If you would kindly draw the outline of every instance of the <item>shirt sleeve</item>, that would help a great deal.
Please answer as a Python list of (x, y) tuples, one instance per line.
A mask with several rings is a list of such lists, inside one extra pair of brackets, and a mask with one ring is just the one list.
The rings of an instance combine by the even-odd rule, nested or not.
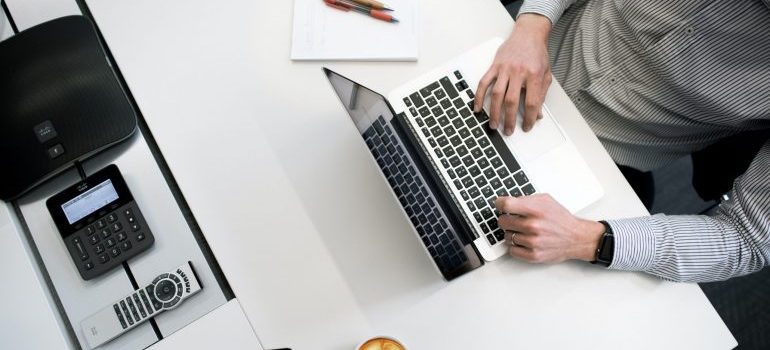
[(548, 18), (552, 25), (556, 23), (566, 9), (578, 0), (525, 0), (522, 5), (517, 15), (517, 17), (525, 13), (533, 13), (542, 15)]
[(611, 269), (644, 271), (668, 280), (687, 282), (703, 282), (721, 280), (754, 272), (770, 264), (770, 141), (767, 141), (753, 160), (747, 171), (735, 181), (728, 200), (723, 201), (712, 216), (698, 215), (686, 215), (668, 216), (660, 214), (652, 216), (608, 221), (615, 236), (615, 249)]

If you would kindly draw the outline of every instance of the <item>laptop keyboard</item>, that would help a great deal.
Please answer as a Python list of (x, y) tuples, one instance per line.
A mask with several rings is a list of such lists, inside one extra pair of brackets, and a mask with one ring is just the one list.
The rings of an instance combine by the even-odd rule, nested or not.
[(504, 240), (503, 230), (498, 227), (495, 200), (498, 196), (515, 196), (530, 195), (536, 192), (525, 173), (509, 150), (500, 134), (488, 127), (488, 115), (483, 111), (477, 114), (472, 113), (474, 94), (462, 77), (460, 71), (454, 71), (455, 82), (445, 76), (403, 99), (416, 123), (420, 134), (426, 138), (428, 145), (438, 157), (441, 166), (449, 176), (448, 182), (452, 184), (470, 211), (470, 216), (477, 225), (477, 234), (485, 237), (490, 245), (498, 244)]
[(463, 250), (463, 246), (448, 224), (446, 219), (414, 165), (402, 146), (398, 141), (391, 126), (380, 116), (364, 134), (365, 141), (413, 224), (427, 249), (441, 270), (447, 272), (452, 272), (467, 262), (468, 258)]

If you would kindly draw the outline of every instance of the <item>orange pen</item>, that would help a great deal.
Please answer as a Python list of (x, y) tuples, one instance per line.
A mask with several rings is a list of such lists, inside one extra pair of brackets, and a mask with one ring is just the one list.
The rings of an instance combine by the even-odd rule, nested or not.
[(370, 8), (351, 2), (343, 0), (323, 0), (328, 6), (345, 11), (348, 11), (352, 10), (386, 22), (395, 23), (399, 22), (395, 17), (384, 11)]

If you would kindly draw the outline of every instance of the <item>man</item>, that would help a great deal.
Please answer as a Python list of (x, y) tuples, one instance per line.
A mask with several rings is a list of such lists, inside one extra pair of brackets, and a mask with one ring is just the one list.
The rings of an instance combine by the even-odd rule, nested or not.
[[(500, 47), (493, 63), (479, 84), (475, 109), (480, 111), (486, 91), (491, 90), (490, 128), (496, 128), (500, 122), (509, 136), (515, 125), (515, 112), (521, 98), (525, 107), (522, 124), (524, 132), (534, 127), (553, 72), (617, 164), (646, 172), (742, 131), (770, 128), (770, 0), (693, 1), (647, 0), (525, 0), (510, 38)], [(685, 215), (675, 216), (658, 215), (607, 221), (607, 225), (575, 217), (546, 194), (520, 198), (504, 197), (497, 199), (500, 226), (505, 229), (511, 255), (530, 262), (551, 263), (572, 259), (593, 261), (606, 232), (614, 234), (614, 254), (610, 255), (609, 269), (644, 271), (671, 280), (697, 282), (720, 280), (756, 271), (770, 264), (770, 142), (766, 141), (745, 173), (735, 181), (729, 196), (712, 216)]]

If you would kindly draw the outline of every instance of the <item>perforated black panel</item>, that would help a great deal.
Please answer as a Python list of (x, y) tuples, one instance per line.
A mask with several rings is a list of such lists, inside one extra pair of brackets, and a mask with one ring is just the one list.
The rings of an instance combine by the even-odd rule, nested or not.
[(17, 197), (43, 181), (71, 166), (75, 160), (81, 160), (124, 140), (133, 134), (136, 128), (136, 116), (101, 47), (93, 25), (83, 16), (69, 16), (50, 21), (28, 29), (0, 43), (0, 199), (8, 200)]

